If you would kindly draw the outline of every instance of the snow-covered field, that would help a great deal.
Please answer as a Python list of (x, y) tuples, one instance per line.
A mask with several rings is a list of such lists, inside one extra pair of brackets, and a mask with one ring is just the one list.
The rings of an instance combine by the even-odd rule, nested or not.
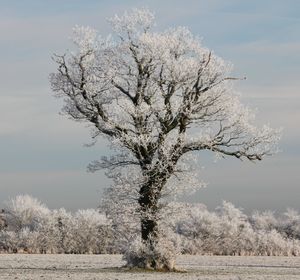
[(132, 279), (141, 279), (145, 280), (152, 279), (159, 280), (170, 279), (174, 280), (178, 279), (183, 280), (187, 279), (212, 280), (242, 280), (246, 279), (259, 280), (267, 280), (272, 279), (289, 280), (300, 279), (300, 258), (294, 257), (237, 257), (193, 256), (179, 256), (177, 260), (177, 265), (187, 271), (183, 273), (167, 273), (136, 271), (130, 271), (122, 268), (123, 262), (120, 255), (44, 255), (0, 254), (0, 279), (10, 280), (13, 279), (28, 280), (47, 279), (70, 279), (74, 280), (95, 279), (111, 280)]

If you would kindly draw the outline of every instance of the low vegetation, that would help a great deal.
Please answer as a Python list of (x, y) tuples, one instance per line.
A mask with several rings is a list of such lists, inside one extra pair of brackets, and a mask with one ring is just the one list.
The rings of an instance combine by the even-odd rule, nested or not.
[[(161, 242), (169, 243), (162, 248), (169, 248), (171, 253), (175, 250), (177, 254), (227, 255), (296, 256), (300, 256), (300, 214), (293, 210), (288, 210), (283, 214), (276, 216), (271, 212), (255, 212), (249, 216), (245, 215), (242, 211), (229, 202), (224, 203), (214, 211), (208, 211), (204, 205), (200, 204), (172, 203), (167, 220), (162, 226), (164, 234), (161, 238)], [(134, 253), (141, 248), (134, 248), (134, 239), (138, 240), (140, 234), (139, 229), (134, 226), (134, 221), (125, 220), (120, 216), (114, 216), (113, 212), (105, 213), (98, 209), (79, 210), (74, 213), (69, 212), (62, 208), (53, 210), (49, 209), (38, 200), (28, 195), (21, 195), (8, 201), (0, 214), (0, 252), (8, 252), (85, 254), (120, 253), (127, 254), (126, 258), (134, 257)], [(140, 256), (137, 251), (136, 256)]]

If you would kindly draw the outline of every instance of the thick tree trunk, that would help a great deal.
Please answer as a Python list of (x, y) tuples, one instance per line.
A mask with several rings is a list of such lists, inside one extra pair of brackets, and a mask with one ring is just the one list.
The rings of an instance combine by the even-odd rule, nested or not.
[(170, 260), (170, 254), (165, 254), (162, 248), (164, 244), (160, 242), (158, 223), (159, 213), (158, 204), (160, 193), (161, 188), (159, 188), (155, 185), (145, 184), (140, 190), (140, 194), (139, 201), (141, 217), (141, 230), (142, 246), (144, 251), (138, 255), (135, 255), (135, 259), (132, 261), (136, 263), (130, 265), (146, 269), (151, 269), (163, 271), (174, 271), (175, 269), (173, 260)]
[(151, 241), (149, 240), (154, 239), (157, 237), (158, 227), (157, 221), (158, 207), (157, 208), (158, 200), (158, 195), (156, 191), (155, 193), (154, 186), (147, 184), (148, 185), (144, 185), (140, 190), (140, 193), (139, 202), (141, 213), (141, 236), (143, 241), (146, 242)]
[(146, 242), (151, 238), (149, 237), (155, 238), (155, 237), (157, 234), (157, 222), (154, 220), (153, 219), (141, 218), (141, 232), (142, 240)]

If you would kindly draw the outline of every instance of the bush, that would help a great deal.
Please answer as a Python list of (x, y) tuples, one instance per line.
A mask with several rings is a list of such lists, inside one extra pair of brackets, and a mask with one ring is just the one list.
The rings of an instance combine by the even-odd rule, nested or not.
[[(78, 210), (74, 213), (69, 212), (64, 209), (50, 210), (38, 200), (27, 195), (18, 196), (7, 203), (1, 214), (0, 243), (0, 252), (53, 253), (97, 254), (108, 253), (124, 253), (124, 257), (129, 265), (144, 267), (153, 267), (153, 261), (158, 269), (171, 269), (174, 265), (171, 256), (181, 253), (186, 254), (221, 255), (299, 256), (300, 256), (300, 215), (294, 210), (289, 210), (277, 217), (270, 211), (261, 212), (256, 211), (249, 217), (229, 202), (225, 202), (214, 211), (208, 211), (204, 204), (173, 203), (169, 204), (160, 222), (158, 237), (157, 241), (150, 241), (146, 244), (141, 241), (136, 226), (138, 222), (136, 215), (121, 211), (112, 207), (115, 204), (110, 204), (111, 210), (108, 214), (101, 213), (95, 209)], [(152, 242), (156, 242), (154, 247)]]

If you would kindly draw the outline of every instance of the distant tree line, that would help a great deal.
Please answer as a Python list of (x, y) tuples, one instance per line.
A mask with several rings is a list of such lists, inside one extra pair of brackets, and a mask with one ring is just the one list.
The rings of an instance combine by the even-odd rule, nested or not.
[[(49, 253), (82, 254), (126, 253), (130, 240), (137, 239), (140, 231), (133, 225), (133, 221), (123, 219), (122, 215), (114, 215), (114, 211), (98, 209), (79, 210), (74, 213), (69, 212), (62, 208), (53, 210), (49, 209), (38, 200), (28, 195), (20, 195), (7, 202), (5, 207), (0, 212), (0, 252), (11, 253)], [(300, 214), (294, 210), (289, 210), (276, 217), (273, 212), (255, 212), (249, 216), (245, 215), (242, 211), (229, 202), (224, 203), (214, 211), (210, 211), (202, 204), (172, 203), (168, 221), (162, 225), (170, 243), (177, 248), (177, 252), (185, 254), (220, 255), (300, 256)]]

